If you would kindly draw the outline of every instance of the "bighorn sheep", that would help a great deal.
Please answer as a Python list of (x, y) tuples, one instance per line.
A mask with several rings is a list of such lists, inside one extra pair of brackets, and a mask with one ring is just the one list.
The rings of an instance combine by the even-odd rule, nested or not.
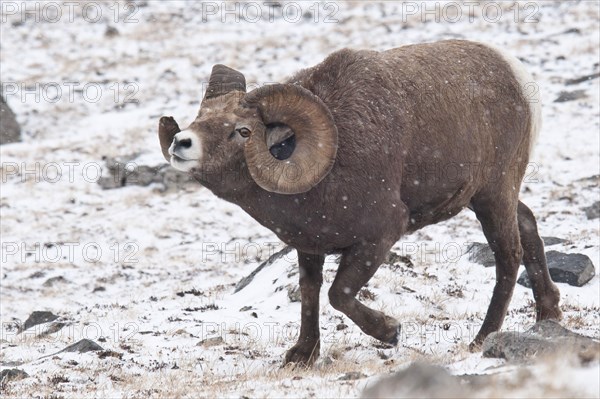
[[(215, 65), (199, 113), (190, 126), (181, 131), (172, 117), (160, 118), (159, 137), (164, 157), (176, 168), (188, 172), (219, 197), (236, 204), (298, 251), (301, 298), (301, 327), (298, 341), (287, 353), (284, 361), (306, 364), (314, 362), (319, 353), (319, 293), (322, 282), (322, 266), (326, 253), (341, 253), (341, 261), (329, 293), (330, 304), (353, 320), (364, 332), (385, 343), (398, 343), (398, 321), (357, 301), (357, 292), (371, 279), (392, 246), (405, 234), (452, 217), (466, 207), (474, 211), (496, 259), (496, 281), (487, 315), (471, 347), (476, 350), (487, 335), (501, 328), (516, 281), (518, 267), (522, 256), (531, 281), (538, 319), (560, 318), (559, 292), (550, 278), (533, 212), (517, 197), (541, 118), (539, 99), (532, 80), (519, 61), (491, 47), (475, 42), (453, 40), (433, 43), (410, 45), (381, 52), (344, 49), (329, 55), (322, 63), (301, 71), (282, 84), (267, 85), (246, 93), (244, 75), (223, 65)], [(466, 171), (448, 176), (434, 172), (450, 166)]]

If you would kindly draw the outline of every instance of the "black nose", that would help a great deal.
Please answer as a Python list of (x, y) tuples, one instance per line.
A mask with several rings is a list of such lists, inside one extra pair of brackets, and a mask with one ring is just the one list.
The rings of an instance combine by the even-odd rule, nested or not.
[(178, 140), (175, 136), (174, 141), (174, 145), (175, 143), (174, 149), (176, 150), (181, 148), (182, 149), (186, 149), (191, 147), (192, 146), (192, 142), (191, 139), (187, 138), (186, 139)]

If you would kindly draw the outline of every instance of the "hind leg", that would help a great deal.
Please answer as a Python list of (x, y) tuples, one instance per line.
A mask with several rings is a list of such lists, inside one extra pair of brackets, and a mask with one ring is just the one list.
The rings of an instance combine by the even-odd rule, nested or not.
[(364, 332), (379, 340), (387, 343), (396, 344), (398, 339), (399, 322), (379, 311), (371, 309), (360, 302), (356, 297), (359, 291), (375, 273), (389, 251), (393, 244), (392, 240), (384, 241), (375, 245), (365, 245), (359, 244), (343, 251), (341, 261), (336, 276), (329, 291), (330, 304), (337, 310), (345, 314)]
[(507, 190), (501, 190), (489, 195), (473, 198), (471, 205), (481, 225), (487, 240), (494, 254), (496, 265), (496, 280), (490, 304), (481, 328), (470, 347), (471, 350), (478, 349), (482, 342), (490, 333), (498, 331), (501, 327), (509, 305), (517, 278), (518, 268), (522, 254), (517, 217), (517, 206), (518, 198)]
[(521, 244), (524, 252), (523, 259), (531, 284), (536, 304), (536, 321), (548, 319), (561, 319), (561, 312), (559, 306), (560, 293), (558, 289), (551, 280), (546, 262), (543, 244), (543, 242), (538, 233), (536, 221), (534, 216), (530, 209), (523, 203), (519, 201), (518, 206), (518, 222)]

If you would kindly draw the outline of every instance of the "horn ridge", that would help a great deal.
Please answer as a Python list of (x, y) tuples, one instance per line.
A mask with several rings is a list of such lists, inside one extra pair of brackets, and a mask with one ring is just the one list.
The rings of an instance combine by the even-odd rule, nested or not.
[(260, 87), (244, 97), (244, 106), (257, 108), (264, 125), (275, 123), (285, 124), (294, 132), (296, 139), (296, 146), (291, 156), (284, 160), (278, 160), (271, 154), (267, 145), (266, 129), (254, 132), (245, 145), (246, 162), (252, 177), (260, 187), (268, 191), (283, 194), (298, 194), (308, 191), (324, 179), (333, 167), (337, 153), (338, 135), (332, 114), (320, 98), (301, 86), (292, 84), (276, 84)]
[(204, 99), (205, 100), (218, 97), (228, 93), (232, 91), (237, 90), (245, 92), (246, 90), (246, 81), (244, 75), (238, 71), (221, 64), (217, 64), (213, 66), (208, 87), (205, 94)]

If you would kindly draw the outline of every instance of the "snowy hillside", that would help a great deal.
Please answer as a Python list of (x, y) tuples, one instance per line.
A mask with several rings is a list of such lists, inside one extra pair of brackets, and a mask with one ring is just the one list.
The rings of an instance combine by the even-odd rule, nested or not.
[[(32, 2), (24, 12), (22, 2), (2, 1), (0, 72), (3, 94), (21, 126), (22, 141), (0, 146), (1, 178), (0, 369), (22, 369), (29, 377), (2, 382), (1, 397), (81, 398), (202, 397), (356, 397), (383, 377), (420, 360), (443, 366), (454, 375), (494, 374), (497, 382), (483, 387), (476, 396), (593, 397), (600, 396), (600, 362), (561, 357), (521, 366), (469, 352), (467, 347), (483, 320), (494, 285), (495, 270), (473, 262), (466, 252), (472, 242), (486, 242), (471, 211), (403, 238), (394, 247), (395, 258), (384, 264), (360, 295), (366, 304), (400, 319), (404, 333), (397, 348), (386, 347), (363, 333), (347, 317), (331, 308), (326, 297), (338, 263), (335, 256), (327, 257), (321, 294), (321, 358), (308, 370), (281, 368), (285, 351), (295, 343), (300, 321), (296, 255), (292, 250), (258, 273), (248, 286), (234, 293), (236, 284), (285, 245), (237, 207), (193, 183), (167, 190), (159, 183), (104, 190), (97, 180), (108, 177), (106, 158), (132, 157), (129, 168), (164, 164), (157, 138), (158, 118), (170, 114), (184, 126), (194, 121), (213, 64), (222, 63), (245, 73), (249, 88), (278, 81), (344, 47), (381, 50), (412, 43), (458, 38), (492, 43), (519, 57), (536, 78), (543, 101), (543, 126), (520, 196), (536, 215), (541, 236), (564, 239), (546, 249), (589, 256), (597, 270), (600, 265), (600, 227), (596, 214), (600, 179), (600, 7), (597, 2), (410, 2), (252, 2), (114, 1)], [(600, 278), (597, 274), (581, 288), (559, 282), (564, 327), (600, 339)], [(524, 331), (536, 321), (532, 290), (517, 284), (503, 330)], [(101, 351), (57, 353), (85, 338), (103, 347)], [(23, 330), (23, 323), (35, 311), (48, 311), (59, 317)]]

